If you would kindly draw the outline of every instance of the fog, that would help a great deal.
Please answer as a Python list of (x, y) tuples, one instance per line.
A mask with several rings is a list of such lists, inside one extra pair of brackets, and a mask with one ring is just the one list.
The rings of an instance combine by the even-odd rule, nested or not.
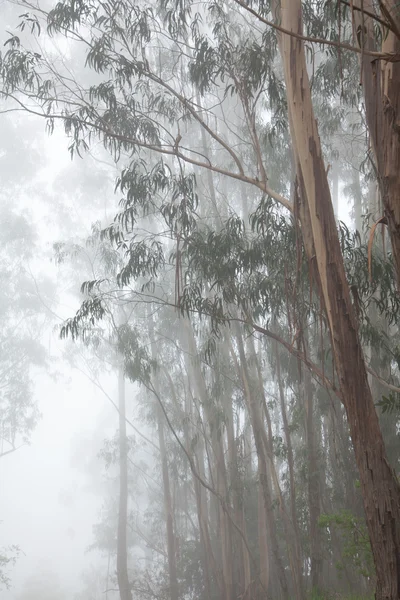
[(88, 454), (96, 455), (96, 440), (100, 446), (102, 436), (107, 434), (102, 416), (107, 407), (97, 391), (82, 375), (72, 372), (68, 381), (64, 377), (58, 383), (38, 374), (34, 391), (39, 400), (39, 407), (43, 416), (32, 437), (30, 445), (22, 447), (14, 455), (6, 457), (1, 463), (1, 489), (2, 541), (5, 546), (16, 544), (21, 547), (22, 553), (13, 571), (13, 589), (1, 592), (4, 599), (16, 598), (23, 591), (25, 580), (49, 572), (58, 578), (66, 597), (71, 597), (79, 590), (82, 571), (90, 565), (98, 563), (100, 557), (86, 552), (92, 541), (92, 528), (99, 511), (101, 500), (88, 486), (86, 473), (76, 465), (72, 466), (73, 459), (76, 455), (76, 449), (89, 440)]
[[(83, 373), (72, 367), (58, 333), (59, 324), (77, 308), (77, 291), (68, 279), (64, 281), (54, 261), (53, 243), (63, 240), (63, 217), (68, 213), (70, 219), (82, 219), (76, 231), (90, 232), (91, 220), (84, 217), (85, 211), (73, 197), (63, 203), (57, 198), (59, 182), (74, 176), (65, 138), (60, 130), (50, 138), (41, 127), (34, 127), (30, 116), (20, 116), (13, 132), (24, 131), (34, 138), (35, 171), (27, 186), (22, 185), (13, 201), (20, 212), (29, 218), (36, 239), (40, 239), (38, 254), (30, 256), (26, 266), (28, 277), (35, 289), (36, 300), (48, 317), (38, 335), (47, 353), (45, 365), (31, 368), (33, 398), (40, 415), (37, 424), (27, 439), (19, 442), (16, 451), (3, 457), (0, 466), (0, 503), (2, 547), (18, 546), (18, 561), (6, 572), (12, 574), (12, 584), (9, 589), (1, 589), (1, 596), (4, 600), (29, 596), (29, 586), (37, 582), (41, 594), (49, 578), (58, 585), (60, 598), (71, 598), (81, 590), (84, 572), (104, 567), (104, 561), (99, 553), (89, 548), (93, 543), (93, 525), (98, 521), (103, 501), (98, 489), (105, 475), (103, 462), (99, 456), (104, 439), (113, 435), (118, 421), (117, 415), (102, 391)], [(29, 173), (30, 156), (23, 150), (27, 140), (18, 136), (18, 141), (10, 139), (13, 159), (9, 156), (9, 144), (1, 162), (3, 172), (10, 181), (8, 194), (18, 182), (7, 169), (8, 164), (25, 169)], [(8, 208), (7, 189), (2, 189), (3, 204)], [(10, 449), (2, 438), (2, 453)], [(115, 391), (117, 382), (107, 381)], [(53, 210), (56, 203), (59, 211), (56, 215)]]
[[(399, 149), (395, 110), (400, 88), (398, 54), (400, 23), (391, 0), (386, 11), (354, 1), (354, 8), (306, 0), (273, 2), (145, 0), (61, 0), (1, 0), (0, 13), (0, 600), (371, 600), (397, 600), (400, 596), (400, 337), (399, 333), (400, 221), (396, 203)], [(386, 85), (384, 98), (371, 84), (378, 76)]]

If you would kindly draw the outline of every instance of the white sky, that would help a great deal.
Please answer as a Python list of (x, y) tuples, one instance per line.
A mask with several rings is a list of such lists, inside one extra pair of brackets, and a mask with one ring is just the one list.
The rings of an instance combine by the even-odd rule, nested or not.
[[(98, 431), (100, 414), (107, 408), (106, 401), (95, 387), (79, 372), (71, 371), (69, 383), (64, 381), (55, 382), (45, 375), (39, 376), (36, 382), (36, 392), (43, 417), (33, 435), (31, 445), (20, 449), (15, 453), (3, 458), (0, 464), (0, 514), (3, 522), (0, 526), (2, 545), (17, 544), (24, 550), (13, 572), (13, 589), (1, 593), (2, 600), (13, 600), (23, 584), (25, 578), (44, 568), (56, 572), (68, 591), (77, 592), (80, 584), (79, 577), (82, 570), (97, 559), (95, 555), (85, 553), (87, 546), (93, 542), (92, 526), (97, 519), (102, 498), (87, 490), (87, 475), (70, 465), (74, 450), (74, 441), (80, 438), (109, 435), (110, 431)], [(89, 450), (95, 456), (100, 448), (93, 446)]]
[[(63, 363), (61, 357), (65, 343), (59, 339), (56, 331), (48, 331), (46, 345), (58, 362), (54, 368), (63, 375), (56, 382), (42, 369), (35, 373), (35, 394), (42, 417), (32, 435), (30, 445), (0, 459), (0, 547), (17, 544), (23, 552), (11, 574), (13, 586), (10, 590), (0, 592), (0, 600), (14, 600), (23, 587), (24, 581), (39, 570), (53, 571), (58, 575), (70, 599), (79, 589), (81, 571), (99, 558), (94, 553), (86, 554), (86, 548), (93, 542), (92, 527), (98, 520), (102, 497), (87, 490), (88, 479), (82, 468), (71, 466), (71, 459), (74, 455), (74, 446), (80, 438), (98, 439), (100, 445), (103, 439), (113, 434), (117, 425), (117, 415), (114, 424), (109, 417), (109, 427), (102, 432), (102, 416), (109, 407), (105, 398), (84, 375)], [(45, 189), (50, 196), (50, 203), (41, 204), (40, 199), (30, 196), (19, 198), (18, 205), (29, 209), (39, 228), (41, 250), (50, 251), (53, 243), (59, 239), (59, 233), (51, 227), (51, 183), (61, 170), (67, 168), (72, 176), (74, 167), (67, 150), (68, 142), (61, 132), (49, 138), (41, 128), (35, 141), (39, 148), (45, 148), (45, 154), (38, 165), (39, 173), (35, 184), (37, 190)], [(78, 300), (61, 291), (60, 307), (52, 307), (65, 318), (74, 314)], [(46, 259), (33, 261), (31, 267), (34, 273), (40, 270), (53, 277), (57, 268)], [(89, 231), (92, 219), (88, 217), (89, 206), (82, 207), (82, 226)], [(101, 447), (94, 445), (87, 450), (95, 457)], [(108, 391), (116, 393), (116, 382)], [(76, 209), (71, 198), (72, 211)]]

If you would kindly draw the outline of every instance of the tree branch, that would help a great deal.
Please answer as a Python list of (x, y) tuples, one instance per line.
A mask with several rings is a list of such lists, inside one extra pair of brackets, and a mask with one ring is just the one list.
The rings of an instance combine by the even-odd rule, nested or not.
[[(73, 116), (74, 122), (86, 128), (91, 128), (99, 134), (103, 134), (115, 140), (150, 150), (160, 154), (181, 158), (184, 162), (195, 166), (204, 169), (253, 185), (285, 207), (289, 212), (293, 213), (293, 207), (291, 202), (285, 197), (271, 189), (266, 183), (240, 173), (236, 173), (223, 169), (208, 162), (203, 162), (192, 158), (173, 146), (168, 147), (158, 146), (125, 136), (114, 132), (105, 126), (101, 126), (88, 120)], [(19, 99), (15, 95), (0, 91), (0, 94), (10, 98), (16, 102), (28, 113), (46, 119), (54, 119), (64, 121), (68, 118), (73, 118), (60, 114), (47, 114), (34, 109), (27, 106)], [(188, 149), (189, 153), (192, 150)]]
[(340, 50), (348, 50), (355, 53), (367, 55), (376, 60), (385, 60), (389, 62), (400, 62), (400, 53), (388, 53), (372, 51), (349, 44), (345, 42), (339, 42), (332, 40), (328, 40), (324, 38), (312, 37), (301, 34), (287, 29), (263, 17), (256, 11), (249, 6), (242, 0), (235, 0), (233, 1), (251, 14), (263, 23), (282, 33), (303, 41), (336, 47)]

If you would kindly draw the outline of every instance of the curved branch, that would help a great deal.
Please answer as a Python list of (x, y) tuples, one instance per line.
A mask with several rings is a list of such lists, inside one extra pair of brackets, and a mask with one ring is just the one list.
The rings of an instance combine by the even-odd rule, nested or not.
[(27, 444), (21, 444), (20, 446), (16, 447), (13, 446), (12, 448), (8, 450), (1, 453), (0, 454), (0, 458), (4, 457), (5, 456), (15, 452), (21, 448), (22, 447), (26, 445)]
[(350, 8), (354, 11), (362, 12), (365, 15), (369, 17), (375, 21), (381, 24), (382, 26), (387, 28), (397, 35), (397, 30), (393, 29), (390, 23), (389, 23), (383, 19), (382, 19), (377, 15), (369, 11), (364, 8), (362, 8), (351, 3), (346, 0), (340, 0), (341, 3), (346, 6)]
[(326, 376), (320, 368), (314, 363), (303, 353), (298, 350), (290, 343), (286, 341), (278, 335), (269, 330), (251, 322), (241, 321), (251, 326), (254, 330), (276, 341), (288, 350), (288, 352), (303, 362), (320, 381), (321, 385), (328, 388), (335, 393), (340, 400), (342, 400), (342, 395), (340, 391), (332, 381), (328, 378)]
[(389, 62), (400, 62), (400, 53), (389, 53), (372, 51), (349, 44), (345, 42), (330, 40), (323, 38), (307, 36), (287, 29), (263, 17), (256, 11), (249, 6), (242, 0), (234, 0), (234, 2), (258, 19), (258, 20), (279, 32), (303, 41), (336, 47), (340, 50), (348, 50), (360, 54), (367, 55), (376, 60), (385, 60)]
[(400, 387), (394, 386), (396, 385), (391, 384), (385, 380), (375, 372), (372, 368), (367, 366), (366, 368), (367, 372), (380, 382), (383, 386), (392, 391), (400, 394)]
[(188, 100), (160, 78), (152, 73), (146, 73), (147, 77), (167, 90), (178, 99), (181, 103), (190, 113), (213, 139), (223, 147), (231, 156), (239, 170), (240, 175), (244, 176), (244, 172), (243, 167), (238, 157), (231, 147), (215, 132), (208, 126)]
[[(160, 154), (181, 158), (184, 162), (249, 184), (253, 185), (265, 193), (285, 207), (289, 212), (293, 213), (293, 207), (291, 202), (286, 198), (273, 190), (264, 182), (252, 177), (239, 173), (235, 173), (211, 164), (210, 162), (203, 162), (190, 157), (174, 146), (168, 147), (157, 146), (149, 143), (120, 134), (114, 132), (105, 126), (74, 116), (74, 121), (78, 124), (92, 129), (98, 133), (106, 135), (110, 138), (156, 152)], [(53, 119), (65, 121), (67, 117), (61, 114), (47, 114), (29, 107), (14, 95), (4, 92), (0, 90), (0, 95), (11, 98), (23, 108), (26, 112), (45, 119)]]

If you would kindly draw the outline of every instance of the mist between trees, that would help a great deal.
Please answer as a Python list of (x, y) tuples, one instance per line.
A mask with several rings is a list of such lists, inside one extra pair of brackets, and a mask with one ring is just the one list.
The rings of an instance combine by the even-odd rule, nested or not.
[[(93, 531), (92, 548), (103, 557), (100, 568), (87, 573), (78, 599), (236, 600), (330, 598), (400, 599), (400, 381), (399, 311), (400, 251), (400, 8), (396, 0), (213, 0), (195, 3), (190, 0), (69, 0), (58, 2), (2, 2), (4, 44), (0, 60), (1, 126), (5, 132), (0, 164), (3, 179), (1, 229), (1, 399), (2, 455), (13, 454), (35, 429), (40, 407), (32, 380), (38, 369), (53, 370), (44, 341), (50, 332), (64, 355), (60, 369), (79, 369), (113, 408), (115, 435), (100, 430), (106, 484), (101, 486), (105, 504)], [(73, 161), (64, 180), (55, 177), (51, 161), (47, 171), (34, 137), (41, 126), (61, 142)], [(27, 584), (17, 599), (66, 598), (61, 588), (48, 577)], [(0, 552), (2, 586), (12, 586), (12, 565), (21, 549), (16, 542)], [(31, 186), (47, 207), (53, 226), (36, 225), (35, 206), (25, 209)], [(11, 142), (14, 135), (24, 148), (24, 167), (19, 174)], [(45, 275), (44, 263), (51, 258), (56, 265)], [(68, 297), (78, 310), (60, 308)], [(90, 446), (84, 451), (94, 459), (99, 450)]]

